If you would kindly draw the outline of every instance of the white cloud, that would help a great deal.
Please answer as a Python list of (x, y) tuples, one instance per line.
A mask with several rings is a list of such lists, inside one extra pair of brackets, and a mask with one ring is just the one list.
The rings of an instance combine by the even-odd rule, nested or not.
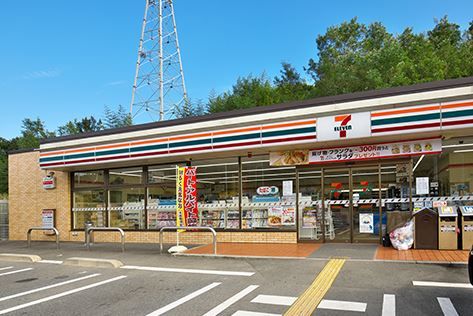
[(28, 80), (37, 79), (48, 78), (52, 78), (60, 76), (62, 73), (62, 71), (57, 69), (51, 69), (49, 70), (43, 70), (30, 72), (22, 76), (22, 79)]
[(124, 84), (127, 82), (124, 80), (120, 80), (118, 81), (114, 81), (106, 83), (104, 86), (115, 86)]

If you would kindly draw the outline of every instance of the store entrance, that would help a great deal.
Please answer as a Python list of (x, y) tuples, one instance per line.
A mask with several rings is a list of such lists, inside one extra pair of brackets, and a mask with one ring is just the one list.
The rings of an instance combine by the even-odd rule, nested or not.
[[(383, 210), (379, 203), (382, 198), (381, 171), (381, 165), (370, 166), (314, 169), (302, 168), (298, 170), (299, 187), (301, 199), (299, 206), (299, 240), (315, 240), (329, 242), (356, 243), (380, 243), (382, 224), (379, 219), (383, 217)], [(310, 190), (312, 198), (310, 200), (303, 197), (308, 195)]]

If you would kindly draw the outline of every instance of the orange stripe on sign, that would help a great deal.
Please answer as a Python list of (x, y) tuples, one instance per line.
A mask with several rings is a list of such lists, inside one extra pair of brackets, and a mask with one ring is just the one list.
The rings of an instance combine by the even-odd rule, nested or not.
[(219, 135), (223, 135), (227, 134), (244, 132), (255, 131), (259, 131), (260, 129), (260, 127), (247, 127), (249, 128), (244, 128), (228, 130), (224, 131), (217, 131), (212, 133), (214, 136)]
[(413, 108), (394, 110), (382, 112), (374, 113), (371, 114), (371, 117), (378, 117), (383, 116), (400, 114), (411, 113), (427, 111), (435, 110), (439, 110), (441, 106), (438, 105), (434, 106), (430, 106), (418, 108)]
[(468, 101), (470, 102), (453, 103), (455, 104), (442, 105), (441, 108), (443, 109), (447, 109), (460, 107), (473, 106), (473, 101)]
[(263, 130), (267, 129), (278, 128), (290, 127), (295, 126), (305, 125), (314, 124), (316, 123), (316, 120), (308, 120), (310, 121), (305, 121), (286, 123), (282, 123), (264, 126), (262, 128)]
[(211, 136), (211, 133), (202, 133), (198, 134), (193, 134), (189, 135), (179, 136), (170, 137), (169, 140), (178, 140), (194, 138), (203, 137), (207, 137)]

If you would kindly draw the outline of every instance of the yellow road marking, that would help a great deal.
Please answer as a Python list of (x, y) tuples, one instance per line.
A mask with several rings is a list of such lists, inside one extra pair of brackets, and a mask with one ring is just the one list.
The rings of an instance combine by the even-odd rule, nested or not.
[(341, 270), (345, 262), (345, 259), (331, 259), (319, 274), (314, 281), (286, 312), (284, 316), (292, 316), (311, 315), (315, 310), (325, 295), (332, 285), (337, 276)]

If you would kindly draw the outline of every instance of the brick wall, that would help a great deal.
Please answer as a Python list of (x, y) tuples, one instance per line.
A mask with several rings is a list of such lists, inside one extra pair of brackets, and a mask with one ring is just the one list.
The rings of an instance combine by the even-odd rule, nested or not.
[[(42, 178), (46, 175), (46, 171), (40, 169), (38, 165), (39, 151), (9, 155), (9, 240), (26, 240), (26, 231), (33, 226), (41, 226), (41, 209), (56, 209), (56, 228), (60, 231), (61, 241), (84, 241), (84, 233), (71, 231), (71, 206), (69, 173), (55, 170), (56, 188), (51, 190), (45, 190), (42, 186)], [(297, 236), (295, 232), (217, 232), (217, 242), (280, 243), (297, 243)], [(208, 232), (186, 232), (180, 234), (180, 242), (184, 244), (207, 244), (212, 242), (212, 235)], [(159, 243), (159, 232), (129, 232), (125, 233), (127, 243)], [(120, 242), (120, 235), (115, 232), (99, 232), (95, 234), (95, 242)], [(54, 240), (54, 237), (45, 235), (42, 231), (33, 231), (32, 240)], [(175, 243), (176, 233), (166, 232), (164, 236), (164, 243)]]
[[(40, 169), (38, 165), (39, 157), (39, 152), (27, 152), (17, 154), (9, 155), (9, 239), (14, 240), (22, 240), (26, 239), (26, 233), (29, 227), (36, 226), (41, 226), (41, 213), (42, 209), (56, 209), (56, 225), (61, 235), (61, 240), (67, 240), (71, 222), (70, 213), (71, 208), (70, 201), (70, 182), (68, 173), (55, 171), (56, 183), (56, 188), (49, 190), (42, 189), (42, 179), (46, 175), (46, 171)], [(31, 234), (33, 239), (53, 240), (53, 237), (47, 236), (41, 231), (36, 231)]]

